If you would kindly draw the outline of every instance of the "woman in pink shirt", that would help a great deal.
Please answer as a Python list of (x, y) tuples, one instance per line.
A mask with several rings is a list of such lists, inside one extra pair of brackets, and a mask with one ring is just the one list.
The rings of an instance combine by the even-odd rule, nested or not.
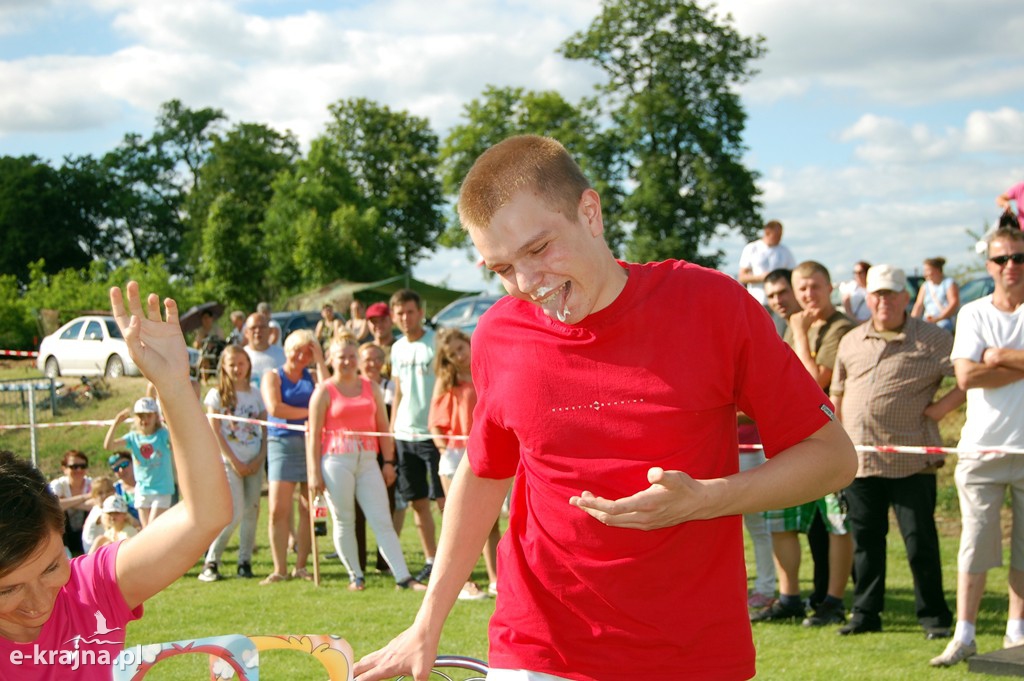
[(152, 293), (144, 304), (135, 281), (127, 285), (127, 310), (120, 288), (111, 288), (110, 297), (114, 316), (128, 345), (130, 356), (157, 388), (170, 421), (179, 426), (171, 432), (182, 501), (153, 522), (153, 528), (127, 541), (105, 545), (93, 554), (69, 560), (62, 542), (64, 519), (61, 504), (37, 469), (9, 452), (0, 453), (0, 678), (26, 680), (74, 679), (109, 680), (124, 643), (126, 623), (142, 616), (142, 604), (190, 569), (222, 527), (231, 520), (230, 496), (216, 441), (188, 380), (187, 356), (174, 300), (165, 299), (166, 321), (161, 320), (158, 297)]
[[(349, 590), (362, 591), (365, 587), (365, 578), (359, 563), (355, 529), (355, 503), (357, 499), (376, 538), (381, 552), (390, 566), (398, 589), (426, 590), (425, 586), (411, 577), (391, 518), (385, 482), (392, 485), (397, 474), (394, 442), (391, 437), (375, 435), (389, 431), (382, 390), (378, 385), (358, 374), (358, 343), (352, 335), (334, 336), (329, 348), (328, 359), (334, 375), (317, 386), (310, 400), (307, 445), (307, 477), (313, 494), (325, 492), (333, 522), (335, 547), (350, 575)], [(383, 454), (383, 473), (377, 462), (378, 450)]]

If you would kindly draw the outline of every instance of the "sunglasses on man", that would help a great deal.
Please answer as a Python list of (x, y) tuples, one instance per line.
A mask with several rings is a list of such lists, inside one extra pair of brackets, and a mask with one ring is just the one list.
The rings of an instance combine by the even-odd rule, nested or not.
[(1008, 262), (1012, 262), (1017, 265), (1024, 265), (1024, 253), (1015, 253), (1008, 255), (1001, 255), (988, 258), (989, 261), (994, 263), (1003, 268)]
[(111, 470), (116, 473), (120, 472), (127, 468), (131, 464), (127, 460), (117, 464), (111, 467)]
[(75, 463), (73, 464), (66, 464), (65, 467), (71, 470), (85, 470), (88, 468), (88, 464)]

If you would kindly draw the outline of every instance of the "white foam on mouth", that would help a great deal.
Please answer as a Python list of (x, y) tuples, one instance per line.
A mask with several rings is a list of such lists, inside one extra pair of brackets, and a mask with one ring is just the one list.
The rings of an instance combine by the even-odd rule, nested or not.
[(560, 321), (564, 323), (570, 314), (568, 307), (565, 301), (568, 294), (568, 290), (569, 282), (568, 281), (557, 287), (543, 286), (537, 288), (531, 297), (535, 304), (539, 305), (550, 316), (556, 317)]
[(545, 297), (556, 289), (553, 287), (542, 286), (538, 288), (533, 296), (534, 300), (540, 301), (545, 298)]

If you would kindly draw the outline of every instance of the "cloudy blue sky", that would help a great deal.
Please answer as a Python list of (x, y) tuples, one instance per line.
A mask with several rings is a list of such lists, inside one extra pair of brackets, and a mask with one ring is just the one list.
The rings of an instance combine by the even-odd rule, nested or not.
[[(563, 60), (554, 50), (569, 34), (586, 27), (599, 10), (598, 0), (387, 0), (334, 2), (307, 0), (0, 0), (0, 155), (34, 154), (56, 163), (65, 155), (101, 154), (115, 147), (126, 132), (149, 133), (160, 103), (176, 97), (192, 108), (221, 107), (232, 121), (257, 121), (295, 132), (305, 144), (324, 128), (328, 103), (359, 95), (428, 118), (441, 136), (458, 120), (463, 106), (489, 84), (558, 90), (571, 101), (590, 93), (600, 75), (584, 65)], [(835, 280), (848, 278), (853, 260), (887, 261), (913, 270), (925, 256), (945, 255), (955, 267), (978, 263), (967, 229), (978, 230), (998, 217), (993, 198), (1024, 177), (1024, 4), (1019, 0), (721, 0), (715, 11), (732, 14), (741, 33), (765, 35), (768, 54), (742, 95), (748, 114), (747, 163), (761, 173), (766, 217), (783, 221), (786, 241), (798, 259), (814, 258), (831, 267)], [(418, 267), (418, 277), (467, 289), (480, 288), (483, 280), (463, 253), (444, 252)], [(733, 235), (715, 243), (727, 253), (725, 270), (734, 273), (743, 240)]]

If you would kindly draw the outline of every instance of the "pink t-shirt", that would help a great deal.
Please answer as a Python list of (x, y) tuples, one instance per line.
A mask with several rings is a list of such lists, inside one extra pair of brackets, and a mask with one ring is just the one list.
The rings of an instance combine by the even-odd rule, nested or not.
[(71, 560), (71, 578), (58, 594), (51, 617), (44, 625), (38, 638), (34, 642), (18, 643), (0, 638), (0, 679), (16, 679), (20, 681), (59, 681), (70, 678), (80, 681), (107, 681), (111, 679), (113, 666), (124, 647), (127, 623), (142, 617), (143, 605), (130, 611), (116, 582), (115, 561), (119, 544), (108, 544), (93, 554)]
[(699, 480), (738, 473), (736, 408), (758, 422), (767, 457), (806, 439), (830, 419), (828, 399), (777, 333), (766, 311), (741, 287), (727, 276), (685, 262), (668, 262), (629, 266), (626, 287), (611, 305), (570, 326), (545, 317), (537, 306), (507, 296), (483, 316), (473, 338), (473, 373), (478, 396), (468, 453), (475, 474), (492, 479), (515, 476), (508, 530), (499, 547), (501, 593), (491, 622), (489, 661), (496, 668), (528, 669), (582, 681), (635, 681), (639, 679), (747, 679), (754, 675), (754, 653), (746, 601), (746, 580), (740, 515), (692, 522), (654, 531), (607, 527), (567, 502), (585, 489), (605, 498), (620, 498), (648, 488), (647, 471), (652, 465), (685, 472)]
[(326, 383), (329, 396), (329, 402), (325, 415), (322, 439), (322, 453), (327, 454), (354, 454), (360, 451), (379, 452), (379, 440), (375, 436), (351, 435), (345, 431), (368, 432), (377, 432), (377, 404), (374, 396), (371, 381), (361, 377), (362, 389), (360, 395), (353, 397), (344, 397), (332, 380)]

